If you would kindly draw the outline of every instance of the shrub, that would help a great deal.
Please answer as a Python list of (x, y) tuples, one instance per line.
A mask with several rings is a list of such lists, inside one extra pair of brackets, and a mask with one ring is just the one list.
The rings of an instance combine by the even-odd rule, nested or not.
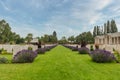
[(1, 57), (0, 59), (0, 63), (8, 63), (8, 59), (4, 57)]
[(0, 54), (4, 54), (2, 55), (7, 54), (11, 54), (13, 53), (7, 52), (8, 51), (3, 48), (1, 50), (0, 48)]
[(115, 59), (114, 55), (110, 52), (109, 51), (96, 49), (97, 50), (92, 51), (90, 54), (92, 58), (92, 60), (99, 63), (110, 62), (114, 61)]
[(49, 46), (45, 46), (47, 47), (44, 47), (46, 51), (50, 51), (51, 47)]
[(15, 56), (14, 54), (13, 61), (15, 63), (26, 63), (33, 62), (35, 58), (37, 55), (37, 53), (31, 50), (21, 50), (23, 51), (19, 51)]
[(114, 48), (113, 52), (114, 52), (115, 59), (116, 57), (116, 62), (119, 63), (120, 63), (120, 53), (116, 50)]
[(0, 55), (2, 53), (2, 49), (0, 49)]
[(29, 45), (28, 50), (33, 50), (32, 47), (31, 48)]
[(86, 47), (80, 47), (82, 48), (78, 48), (79, 53), (82, 54), (88, 54), (90, 52), (88, 48)]
[(35, 51), (39, 54), (44, 54), (46, 51), (46, 49), (44, 48), (39, 48)]
[(93, 49), (93, 45), (90, 46), (90, 51), (91, 51), (95, 50)]
[(78, 47), (77, 46), (75, 47), (71, 47), (72, 51), (78, 51)]
[(46, 46), (44, 47), (46, 51), (49, 51), (53, 48), (57, 46), (58, 45), (53, 45), (49, 46)]

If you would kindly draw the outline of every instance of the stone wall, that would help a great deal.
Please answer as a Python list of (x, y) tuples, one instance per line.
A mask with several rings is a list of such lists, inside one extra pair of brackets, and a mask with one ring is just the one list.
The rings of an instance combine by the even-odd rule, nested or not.
[[(116, 45), (111, 45), (105, 44), (103, 45), (99, 45), (99, 48), (102, 49), (103, 49), (113, 52), (113, 48), (118, 51), (120, 52), (120, 44)], [(90, 45), (87, 45), (88, 48), (90, 48)], [(94, 46), (93, 44), (94, 48), (96, 47)]]
[(101, 45), (99, 46), (101, 50), (102, 49), (105, 48), (107, 50), (113, 52), (113, 47), (116, 51), (117, 49), (120, 53), (120, 45), (119, 44), (117, 45)]
[(6, 51), (12, 53), (12, 49), (13, 50), (13, 54), (15, 54), (19, 51), (24, 49), (28, 49), (28, 47), (32, 47), (34, 51), (35, 50), (37, 49), (37, 46), (33, 45), (6, 45), (2, 44), (4, 45), (0, 45), (0, 49), (2, 49), (2, 48), (6, 50), (8, 50)]
[[(13, 53), (13, 55), (14, 55), (19, 51), (23, 50), (24, 49), (28, 49), (28, 47), (32, 47), (33, 50), (35, 50), (39, 47), (36, 45), (10, 45), (0, 44), (0, 49), (2, 49), (2, 48), (6, 50), (8, 51), (6, 52)], [(46, 46), (50, 46), (55, 44), (45, 44), (47, 45), (43, 45), (40, 47), (44, 48)], [(13, 52), (12, 51), (13, 49)]]
[[(102, 49), (103, 49), (113, 52), (113, 47), (116, 51), (117, 49), (120, 53), (120, 44), (115, 45), (105, 44), (103, 45), (99, 45), (99, 48)], [(94, 50), (95, 48), (94, 44), (88, 44), (90, 45), (85, 46), (90, 49), (90, 46), (93, 45), (94, 46)], [(78, 46), (75, 44), (71, 44), (73, 45), (69, 44), (68, 45), (74, 46)], [(78, 47), (80, 48), (80, 44)]]
[[(37, 46), (33, 45), (0, 45), (0, 49), (4, 48), (6, 50), (11, 53), (12, 53), (12, 49), (13, 50), (13, 54), (15, 54), (19, 51), (24, 49), (28, 49), (28, 47), (32, 47), (34, 51), (35, 50), (37, 49)], [(100, 50), (101, 49), (105, 49), (109, 51), (113, 52), (113, 47), (116, 51), (117, 49), (120, 53), (120, 44), (114, 45), (110, 45), (104, 44), (106, 45), (99, 45)], [(75, 44), (71, 45), (72, 44), (67, 44), (72, 46), (78, 46)], [(48, 45), (42, 45), (42, 49), (44, 46), (51, 46), (47, 44)], [(87, 45), (88, 48), (90, 48), (90, 45)], [(80, 44), (78, 47), (80, 48)], [(93, 44), (93, 46), (94, 46), (94, 45)]]

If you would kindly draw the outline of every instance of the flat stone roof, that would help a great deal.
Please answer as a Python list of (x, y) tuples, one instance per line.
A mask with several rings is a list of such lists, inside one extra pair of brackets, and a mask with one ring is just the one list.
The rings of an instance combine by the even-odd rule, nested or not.
[(103, 35), (98, 36), (94, 37), (97, 38), (102, 39), (106, 37), (104, 36), (116, 37), (120, 37), (120, 32), (115, 32), (117, 33), (110, 33)]
[(34, 38), (34, 39), (29, 42), (31, 43), (38, 43), (38, 39), (36, 38)]
[(120, 36), (120, 32), (115, 32), (117, 33), (108, 33), (107, 35), (111, 36), (112, 37), (116, 37)]

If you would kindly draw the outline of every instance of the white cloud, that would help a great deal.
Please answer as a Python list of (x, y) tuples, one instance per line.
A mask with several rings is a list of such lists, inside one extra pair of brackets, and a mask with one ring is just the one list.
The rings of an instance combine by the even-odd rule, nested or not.
[(3, 2), (1, 1), (3, 0), (0, 0), (0, 4), (4, 7), (5, 10), (10, 11), (10, 7), (9, 9), (6, 4)]
[(44, 33), (43, 31), (38, 31), (40, 30), (35, 29), (30, 25), (23, 24), (21, 25), (16, 24), (16, 26), (12, 27), (12, 31), (13, 31), (19, 34), (23, 37), (27, 37), (25, 36), (29, 33), (32, 33), (34, 37), (42, 36)]
[(95, 7), (94, 8), (98, 10), (102, 10), (103, 9), (112, 3), (113, 0), (93, 0), (93, 2), (95, 5)]
[[(19, 16), (21, 16), (24, 20), (24, 17), (30, 19), (26, 21), (25, 20), (19, 24), (14, 18), (8, 19), (10, 23), (11, 20), (12, 26), (16, 27), (13, 30), (20, 33), (23, 36), (25, 36), (27, 33), (32, 32), (35, 36), (40, 35), (40, 36), (46, 33), (47, 34), (52, 34), (52, 33), (54, 30), (58, 32), (59, 36), (59, 38), (65, 35), (66, 36), (77, 35), (85, 31), (90, 31), (94, 30), (92, 29), (94, 25), (101, 25), (108, 20), (112, 18), (118, 18), (120, 15), (120, 7), (118, 3), (120, 3), (119, 1), (115, 2), (112, 0), (50, 0), (30, 0), (32, 1), (26, 0), (30, 2), (27, 5), (25, 2), (24, 6), (25, 5), (28, 7), (30, 7), (31, 11), (33, 10), (34, 16), (38, 16), (38, 18), (41, 13), (41, 8), (43, 12), (47, 10), (52, 10), (48, 12), (49, 18), (42, 23), (43, 22), (35, 22), (35, 18), (34, 17), (29, 15), (30, 14), (23, 10), (24, 14), (20, 13), (22, 12), (22, 9), (20, 12), (16, 11), (16, 12), (23, 14)], [(4, 8), (6, 7), (6, 10), (10, 8), (5, 5), (7, 4), (1, 3)], [(114, 3), (115, 5), (117, 3), (117, 5), (116, 5), (109, 6)], [(68, 7), (67, 3), (70, 3)], [(28, 24), (29, 23), (33, 24), (32, 25)], [(37, 26), (35, 29), (34, 26)], [(23, 2), (25, 1), (23, 0), (22, 0)], [(42, 20), (40, 19), (39, 19), (40, 21)], [(27, 22), (29, 22), (28, 23), (24, 23)], [(53, 10), (56, 9), (58, 10)], [(46, 18), (47, 14), (45, 17)], [(43, 19), (42, 16), (41, 18)], [(20, 29), (18, 28), (21, 27)], [(39, 12), (39, 16), (38, 14)], [(118, 21), (117, 23), (119, 23)], [(51, 13), (52, 12), (54, 13)], [(119, 27), (119, 24), (118, 25)]]

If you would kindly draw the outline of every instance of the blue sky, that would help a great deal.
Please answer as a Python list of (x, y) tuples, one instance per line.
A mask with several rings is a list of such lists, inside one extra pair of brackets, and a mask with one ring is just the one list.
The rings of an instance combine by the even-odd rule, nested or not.
[(59, 38), (60, 38), (63, 36), (67, 36), (75, 35), (75, 36), (85, 31), (92, 31), (94, 26), (96, 25), (100, 25), (101, 26), (108, 20), (115, 19), (120, 32), (120, 1), (118, 0), (0, 0), (0, 20), (3, 19), (5, 19), (10, 25), (13, 31), (19, 34), (24, 37), (29, 33), (33, 33), (34, 37), (41, 36), (45, 34), (53, 34), (51, 33), (55, 30), (56, 31)]

